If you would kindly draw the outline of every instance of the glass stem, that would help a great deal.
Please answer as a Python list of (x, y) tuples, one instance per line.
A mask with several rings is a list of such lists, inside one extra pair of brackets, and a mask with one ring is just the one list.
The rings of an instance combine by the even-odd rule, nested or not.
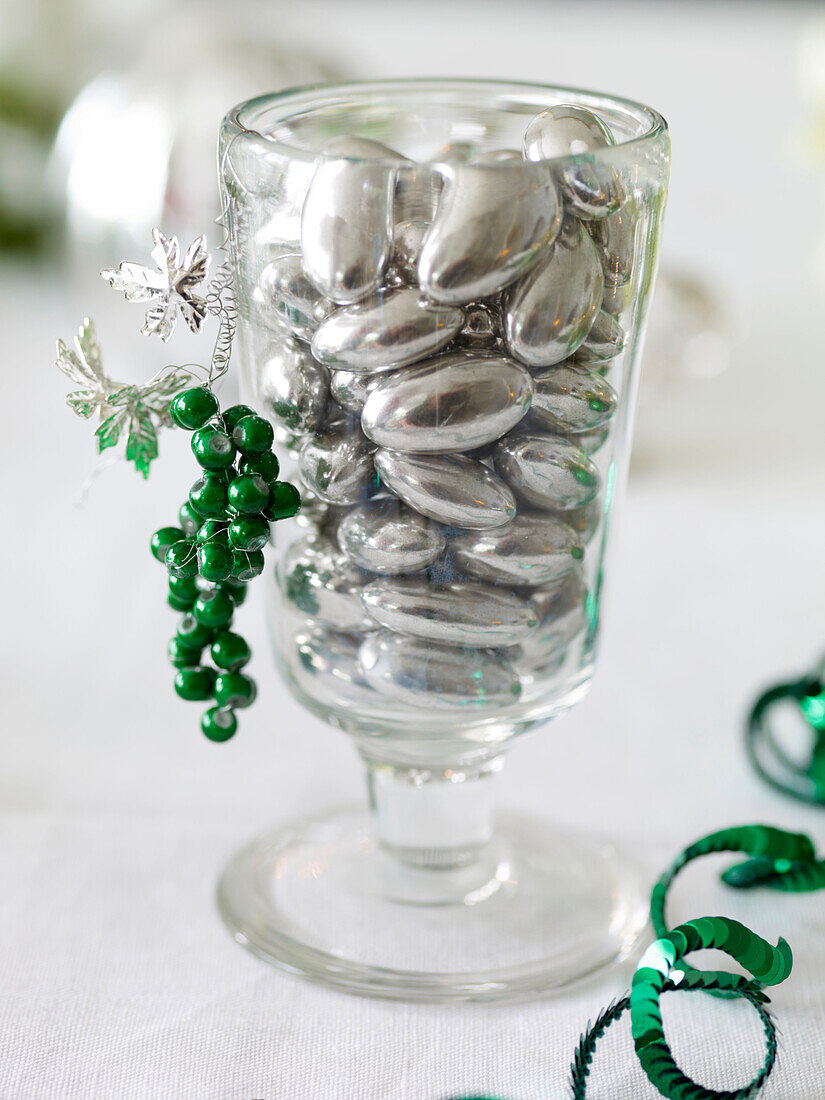
[(370, 808), (378, 841), (382, 849), (395, 860), (408, 867), (431, 871), (448, 871), (467, 867), (480, 861), (492, 835), (493, 787), (495, 777), (503, 765), (503, 757), (499, 756), (478, 764), (450, 767), (421, 768), (400, 767), (366, 760)]

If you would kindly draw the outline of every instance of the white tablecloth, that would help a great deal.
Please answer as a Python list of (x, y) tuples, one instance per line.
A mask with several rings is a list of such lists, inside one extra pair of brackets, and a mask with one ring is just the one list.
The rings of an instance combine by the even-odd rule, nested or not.
[[(83, 511), (74, 506), (76, 491), (93, 464), (91, 432), (62, 407), (63, 381), (50, 366), (54, 336), (68, 337), (82, 315), (60, 275), (17, 266), (2, 272), (4, 359), (0, 380), (5, 418), (0, 443), (4, 470), (3, 733), (0, 785), (0, 1096), (22, 1100), (172, 1097), (225, 1100), (433, 1100), (466, 1092), (528, 1100), (560, 1097), (579, 1031), (629, 980), (629, 971), (529, 1007), (440, 1008), (373, 1003), (323, 991), (281, 975), (233, 945), (213, 909), (214, 880), (228, 854), (257, 830), (361, 797), (359, 768), (346, 738), (306, 715), (287, 695), (268, 662), (262, 619), (254, 603), (244, 609), (240, 625), (256, 648), (261, 698), (231, 744), (211, 746), (199, 734), (193, 709), (173, 697), (164, 649), (172, 615), (163, 608), (163, 579), (145, 550), (149, 532), (172, 518), (193, 472), (183, 437), (164, 437), (162, 467), (145, 485), (123, 466), (100, 476)], [(305, 2), (303, 29), (322, 18), (326, 38), (376, 72), (480, 72), (596, 84), (650, 98), (673, 123), (675, 158), (667, 251), (708, 265), (740, 303), (742, 335), (727, 375), (687, 392), (669, 411), (674, 445), (641, 463), (631, 480), (616, 541), (600, 668), (592, 693), (573, 714), (515, 747), (501, 780), (500, 799), (571, 827), (610, 833), (643, 864), (652, 880), (685, 844), (716, 827), (759, 820), (810, 832), (825, 849), (825, 814), (784, 800), (761, 785), (742, 760), (741, 721), (752, 696), (766, 681), (803, 670), (825, 644), (822, 293), (811, 276), (812, 253), (823, 216), (814, 175), (788, 152), (784, 120), (800, 118), (792, 68), (806, 9), (675, 7), (618, 8), (475, 4), (404, 6)], [(784, 934), (796, 953), (795, 971), (773, 998), (781, 1031), (780, 1061), (766, 1097), (809, 1100), (825, 1092), (825, 895), (736, 894), (719, 886), (713, 861), (688, 871), (672, 897), (675, 918), (725, 912), (771, 938)], [(683, 1065), (718, 1087), (742, 1083), (760, 1061), (759, 1030), (746, 1005), (673, 997), (665, 1002), (666, 1024)], [(638, 1100), (652, 1094), (633, 1058), (628, 1025), (622, 1022), (602, 1043), (594, 1067), (593, 1097)], [(115, 300), (101, 325), (103, 345), (126, 325), (138, 337), (139, 312)]]

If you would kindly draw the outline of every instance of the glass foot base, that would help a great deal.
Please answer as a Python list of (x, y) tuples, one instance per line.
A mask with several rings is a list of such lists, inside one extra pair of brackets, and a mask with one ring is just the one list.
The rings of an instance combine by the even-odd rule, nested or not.
[(358, 995), (422, 1002), (519, 1000), (548, 994), (623, 960), (632, 950), (647, 919), (647, 907), (636, 872), (618, 860), (612, 848), (554, 831), (542, 822), (505, 818), (481, 861), (449, 870), (409, 867), (389, 857), (377, 843), (366, 815), (350, 812), (266, 834), (236, 853), (222, 874), (216, 896), (221, 915), (237, 941), (264, 960), (314, 982)]

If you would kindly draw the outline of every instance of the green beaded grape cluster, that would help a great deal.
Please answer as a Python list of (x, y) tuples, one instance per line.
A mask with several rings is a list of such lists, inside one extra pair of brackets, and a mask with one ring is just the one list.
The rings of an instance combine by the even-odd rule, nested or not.
[[(215, 701), (202, 717), (201, 730), (212, 742), (228, 741), (237, 730), (236, 710), (249, 706), (255, 699), (256, 683), (242, 671), (252, 654), (243, 636), (231, 630), (235, 608), (244, 601), (247, 583), (261, 573), (264, 567), (263, 548), (270, 539), (270, 522), (294, 516), (300, 507), (300, 496), (294, 485), (278, 480), (279, 464), (272, 450), (273, 430), (269, 422), (245, 405), (236, 405), (222, 412), (213, 391), (203, 386), (184, 390), (173, 399), (169, 410), (176, 425), (192, 432), (191, 447), (202, 473), (179, 512), (179, 526), (163, 527), (153, 534), (150, 547), (155, 558), (167, 566), (169, 588), (167, 602), (182, 615), (167, 652), (176, 671), (175, 691), (187, 701)], [(203, 663), (204, 650), (208, 647), (214, 668)]]

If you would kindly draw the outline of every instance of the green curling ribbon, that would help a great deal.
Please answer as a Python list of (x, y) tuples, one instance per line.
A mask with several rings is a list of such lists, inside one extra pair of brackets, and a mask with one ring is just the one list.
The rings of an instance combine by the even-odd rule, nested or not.
[[(756, 700), (748, 719), (745, 732), (745, 745), (750, 762), (759, 776), (774, 789), (805, 802), (825, 806), (825, 673), (825, 661), (817, 673), (791, 682), (779, 684), (767, 690)], [(812, 731), (813, 739), (808, 759), (803, 765), (786, 754), (777, 738), (772, 721), (776, 708), (787, 701), (793, 702)]]
[[(681, 853), (655, 884), (651, 897), (651, 921), (659, 938), (647, 949), (634, 975), (630, 994), (609, 1005), (581, 1037), (569, 1070), (572, 1100), (584, 1100), (596, 1043), (606, 1029), (629, 1009), (635, 1049), (645, 1074), (661, 1095), (676, 1100), (748, 1100), (764, 1085), (776, 1061), (776, 1032), (762, 987), (779, 984), (789, 976), (792, 965), (791, 949), (782, 937), (775, 947), (737, 921), (724, 917), (706, 917), (688, 921), (669, 931), (665, 915), (667, 894), (676, 876), (686, 864), (702, 855), (731, 851), (751, 857), (725, 871), (721, 877), (726, 884), (742, 889), (762, 885), (793, 892), (825, 888), (825, 860), (816, 860), (811, 838), (765, 825), (748, 825), (717, 831), (696, 841)], [(678, 1069), (664, 1035), (659, 1004), (661, 994), (672, 990), (705, 992), (721, 996), (742, 997), (750, 1002), (760, 1017), (765, 1037), (765, 1058), (759, 1071), (747, 1085), (734, 1091), (713, 1091), (695, 1083)], [(702, 948), (717, 948), (739, 962), (752, 978), (721, 971), (701, 971), (685, 963), (684, 956)]]

